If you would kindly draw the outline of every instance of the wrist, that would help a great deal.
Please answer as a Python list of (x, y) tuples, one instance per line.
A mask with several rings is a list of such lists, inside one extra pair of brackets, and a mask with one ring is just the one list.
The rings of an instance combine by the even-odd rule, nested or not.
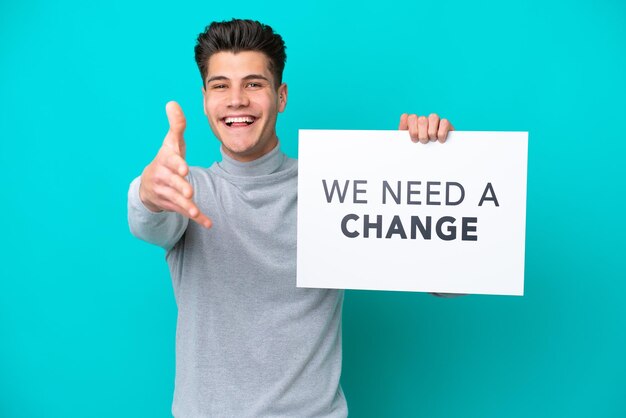
[(161, 208), (153, 204), (148, 200), (145, 198), (142, 189), (141, 185), (140, 184), (139, 193), (139, 197), (141, 202), (144, 206), (144, 207), (152, 212), (158, 213), (163, 211)]

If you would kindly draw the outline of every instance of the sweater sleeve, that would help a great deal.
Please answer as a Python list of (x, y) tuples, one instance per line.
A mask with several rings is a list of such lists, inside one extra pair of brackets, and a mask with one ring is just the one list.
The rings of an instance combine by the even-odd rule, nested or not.
[(139, 196), (139, 188), (142, 177), (137, 177), (131, 182), (128, 194), (128, 220), (131, 233), (136, 237), (149, 243), (157, 245), (167, 250), (171, 249), (179, 240), (185, 232), (189, 219), (175, 212), (164, 211), (162, 212), (153, 212), (146, 208)]

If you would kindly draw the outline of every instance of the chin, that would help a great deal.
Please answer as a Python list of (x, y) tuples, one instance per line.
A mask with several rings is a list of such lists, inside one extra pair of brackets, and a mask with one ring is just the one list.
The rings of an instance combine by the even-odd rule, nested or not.
[(249, 144), (235, 143), (227, 141), (222, 141), (222, 145), (228, 155), (237, 160), (244, 161), (251, 161), (261, 156), (262, 152), (262, 148), (257, 148), (257, 144)]
[(226, 139), (221, 141), (223, 146), (227, 149), (234, 153), (241, 154), (253, 153), (258, 146), (258, 142), (252, 141), (246, 141), (230, 140)]

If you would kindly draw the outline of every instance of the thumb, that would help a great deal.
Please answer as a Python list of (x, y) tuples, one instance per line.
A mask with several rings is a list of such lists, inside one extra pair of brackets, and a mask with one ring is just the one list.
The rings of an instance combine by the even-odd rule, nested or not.
[(164, 142), (178, 154), (185, 158), (185, 144), (183, 135), (186, 127), (186, 119), (180, 106), (176, 101), (171, 101), (166, 104), (166, 112), (169, 124), (169, 129)]

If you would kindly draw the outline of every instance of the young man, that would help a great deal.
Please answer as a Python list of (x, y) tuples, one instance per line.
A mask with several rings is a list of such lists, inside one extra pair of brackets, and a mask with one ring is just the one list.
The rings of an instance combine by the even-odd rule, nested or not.
[[(178, 310), (176, 341), (176, 377), (172, 414), (179, 417), (347, 417), (347, 405), (340, 386), (342, 290), (296, 288), (296, 236), (297, 162), (280, 151), (275, 129), (277, 116), (287, 106), (288, 89), (281, 79), (286, 57), (284, 42), (270, 27), (253, 21), (213, 22), (198, 38), (195, 53), (203, 82), (204, 111), (213, 132), (221, 143), (222, 160), (207, 169), (186, 166), (184, 138), (185, 119), (179, 106), (171, 101), (166, 107), (170, 128), (156, 157), (130, 185), (128, 206), (130, 229), (135, 236), (166, 249)], [(452, 125), (433, 114), (427, 118), (404, 114), (400, 119), (400, 129), (408, 130), (414, 142), (444, 141)]]

